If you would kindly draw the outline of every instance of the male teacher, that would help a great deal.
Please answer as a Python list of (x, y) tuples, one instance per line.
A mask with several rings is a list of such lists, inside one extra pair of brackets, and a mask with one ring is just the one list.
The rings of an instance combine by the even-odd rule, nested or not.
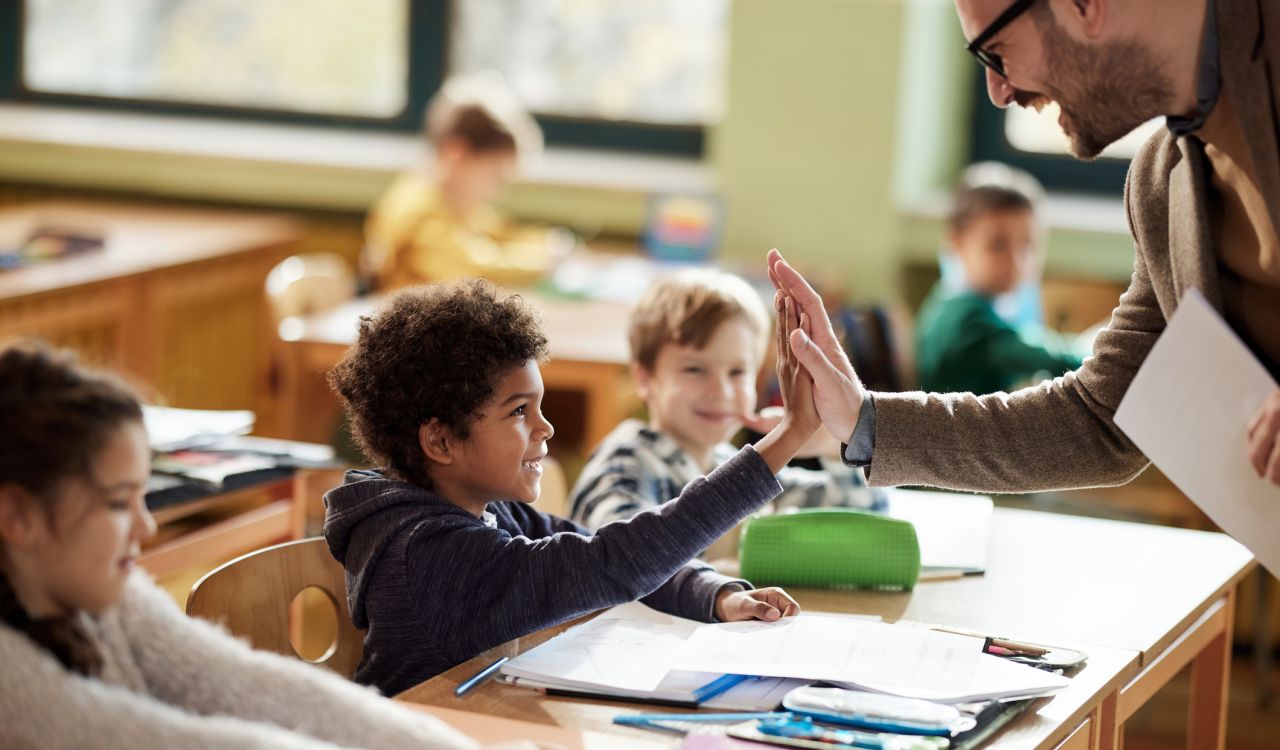
[[(970, 53), (986, 67), (987, 90), (995, 106), (1037, 107), (1052, 101), (1061, 105), (1060, 123), (1076, 156), (1087, 161), (1144, 121), (1166, 114), (1168, 126), (1150, 137), (1133, 161), (1127, 179), (1125, 205), (1137, 249), (1132, 281), (1090, 356), (1077, 372), (1010, 394), (871, 393), (862, 386), (830, 327), (818, 296), (775, 250), (769, 254), (773, 283), (794, 296), (811, 319), (811, 338), (797, 330), (791, 343), (814, 380), (816, 405), (829, 432), (844, 441), (845, 462), (865, 467), (876, 485), (916, 484), (984, 491), (1031, 491), (1124, 483), (1149, 462), (1114, 424), (1113, 417), (1132, 379), (1188, 289), (1199, 289), (1274, 376), (1280, 373), (1280, 61), (1280, 0), (955, 0)], [(1280, 486), (1280, 393), (1268, 398), (1247, 427), (1249, 458), (1255, 472)]]

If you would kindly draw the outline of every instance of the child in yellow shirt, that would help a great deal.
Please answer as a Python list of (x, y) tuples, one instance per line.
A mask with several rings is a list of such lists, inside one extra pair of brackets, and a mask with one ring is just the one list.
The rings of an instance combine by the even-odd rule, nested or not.
[(516, 176), (518, 163), (542, 150), (542, 133), (534, 120), (497, 79), (483, 76), (449, 80), (432, 100), (426, 113), (426, 136), (435, 154), (433, 170), (415, 169), (401, 174), (368, 214), (365, 227), (367, 262), (379, 288), (386, 291), (407, 285), (470, 276), (482, 276), (505, 287), (531, 284), (546, 274), (557, 257), (570, 249), (572, 241), (563, 229), (521, 225), (500, 214), (491, 204)]

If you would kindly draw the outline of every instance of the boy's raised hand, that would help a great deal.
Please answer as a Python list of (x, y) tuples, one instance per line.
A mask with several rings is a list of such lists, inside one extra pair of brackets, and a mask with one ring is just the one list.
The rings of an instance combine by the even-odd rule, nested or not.
[(717, 620), (724, 622), (743, 621), (755, 619), (770, 622), (799, 613), (800, 607), (782, 588), (768, 587), (759, 589), (740, 591), (727, 588), (717, 595), (714, 614)]
[(807, 314), (801, 312), (793, 298), (780, 291), (775, 294), (775, 306), (778, 317), (778, 338), (777, 375), (785, 411), (780, 424), (787, 424), (808, 441), (822, 424), (814, 402), (813, 381), (797, 356), (797, 349), (812, 345), (805, 330), (808, 320)]
[(807, 336), (797, 342), (794, 335), (792, 340), (798, 358), (813, 379), (814, 402), (826, 428), (837, 441), (849, 441), (867, 394), (835, 333), (820, 297), (800, 274), (790, 266), (777, 250), (773, 249), (768, 254), (768, 275), (775, 288), (793, 299), (801, 312), (811, 321), (805, 329)]
[(813, 380), (798, 358), (795, 349), (802, 346), (812, 347), (812, 343), (803, 329), (808, 323), (808, 316), (800, 311), (794, 300), (779, 290), (775, 295), (774, 304), (778, 315), (776, 344), (777, 350), (776, 371), (785, 411), (776, 426), (755, 445), (755, 449), (776, 475), (813, 436), (822, 424), (814, 401)]

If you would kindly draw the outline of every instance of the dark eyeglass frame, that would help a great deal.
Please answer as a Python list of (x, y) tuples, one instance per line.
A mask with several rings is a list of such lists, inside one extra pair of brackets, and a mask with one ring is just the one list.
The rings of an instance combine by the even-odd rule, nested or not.
[(1028, 10), (1038, 0), (1016, 0), (982, 32), (966, 45), (966, 51), (972, 55), (982, 64), (1002, 77), (1006, 77), (1002, 57), (985, 49), (982, 47), (1007, 26)]

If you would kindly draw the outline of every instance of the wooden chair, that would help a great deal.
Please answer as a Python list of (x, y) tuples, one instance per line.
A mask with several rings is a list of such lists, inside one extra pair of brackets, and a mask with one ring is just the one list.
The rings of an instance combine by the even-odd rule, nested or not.
[(213, 570), (195, 584), (187, 602), (187, 614), (224, 624), (233, 634), (246, 638), (253, 647), (301, 658), (290, 639), (292, 603), (302, 590), (314, 587), (326, 596), (336, 612), (337, 636), (331, 646), (319, 658), (306, 660), (324, 666), (346, 677), (351, 677), (362, 656), (362, 633), (352, 625), (346, 599), (344, 569), (331, 555), (324, 539), (317, 537), (279, 544), (244, 555)]
[(334, 469), (300, 469), (294, 473), (292, 485), (293, 511), (292, 520), (293, 538), (298, 539), (322, 535), (325, 512), (323, 497), (328, 491), (342, 484), (347, 469), (342, 468)]
[(327, 312), (351, 300), (357, 292), (356, 278), (345, 260), (335, 253), (307, 253), (288, 257), (276, 264), (267, 275), (264, 287), (266, 307), (270, 314), (270, 331), (267, 337), (269, 365), (261, 386), (262, 394), (255, 431), (266, 436), (325, 442), (332, 438), (339, 412), (337, 401), (329, 393), (321, 377), (307, 384), (307, 397), (315, 399), (312, 408), (287, 416), (278, 404), (285, 383), (298, 383), (301, 376), (300, 364), (292, 359), (282, 342), (297, 337), (305, 316)]
[(335, 253), (308, 253), (288, 257), (273, 267), (266, 278), (265, 287), (269, 307), (276, 324), (290, 317), (308, 315), (332, 309), (350, 300), (357, 293), (357, 282), (354, 274), (344, 259)]

